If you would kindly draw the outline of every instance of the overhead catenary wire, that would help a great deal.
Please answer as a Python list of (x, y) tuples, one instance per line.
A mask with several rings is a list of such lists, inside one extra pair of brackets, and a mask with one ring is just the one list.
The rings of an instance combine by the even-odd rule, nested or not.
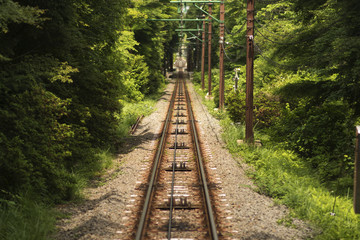
[(275, 36), (284, 37), (289, 37), (289, 35), (285, 35), (276, 33), (271, 31), (264, 26), (264, 25), (259, 22), (257, 18), (254, 18), (255, 20), (262, 28), (263, 29), (269, 33), (275, 35)]
[(262, 36), (262, 37), (271, 42), (275, 44), (284, 45), (297, 45), (298, 43), (302, 43), (300, 42), (288, 43), (275, 41), (271, 39), (266, 36), (257, 28), (254, 29)]
[[(290, 42), (292, 41), (285, 43), (287, 42), (281, 42), (273, 40), (268, 37), (259, 30), (259, 28), (255, 28), (256, 31), (265, 39), (275, 44), (284, 45), (294, 46), (297, 45), (304, 43), (307, 43), (315, 39), (322, 34), (322, 31), (318, 31), (313, 35), (304, 37), (303, 39), (297, 39), (296, 41)], [(294, 37), (296, 36), (301, 37), (302, 32), (301, 34), (300, 32), (298, 33), (294, 33), (295, 35), (291, 35), (287, 36), (283, 35), (277, 35), (285, 38), (287, 38), (287, 40), (296, 38)], [(257, 21), (258, 24), (266, 31), (270, 33), (275, 35), (276, 34), (268, 30), (262, 25)]]
[(226, 25), (225, 24), (225, 28), (226, 32), (225, 33), (227, 32), (228, 33), (226, 34), (235, 35), (243, 30), (244, 26), (246, 25), (246, 21), (245, 21), (239, 30), (238, 30), (234, 33), (233, 33), (228, 29)]
[(228, 56), (228, 55), (224, 46), (224, 44), (221, 44), (221, 46), (223, 49), (225, 55), (227, 59), (231, 61), (232, 62), (236, 62), (240, 59), (241, 55), (240, 57), (241, 54), (240, 53), (236, 59), (233, 59)]
[(292, 65), (288, 65), (277, 62), (270, 58), (264, 55), (263, 52), (258, 45), (254, 42), (254, 45), (257, 50), (262, 58), (272, 65), (281, 67), (286, 69), (293, 70), (297, 70), (299, 66)]

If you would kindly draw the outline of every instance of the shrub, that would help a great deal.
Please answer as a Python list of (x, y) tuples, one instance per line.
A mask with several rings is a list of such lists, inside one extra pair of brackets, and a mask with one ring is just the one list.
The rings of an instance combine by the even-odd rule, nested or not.
[(352, 144), (354, 122), (352, 112), (347, 105), (341, 102), (326, 102), (321, 106), (312, 105), (308, 102), (304, 100), (299, 106), (294, 109), (286, 108), (283, 113), (283, 117), (273, 129), (271, 134), (273, 140), (284, 142), (287, 147), (294, 150), (308, 161), (311, 166), (319, 175), (320, 179), (324, 182), (330, 182), (340, 177), (351, 175), (353, 170), (351, 157), (353, 154), (353, 142)]
[[(257, 127), (262, 128), (266, 128), (274, 124), (278, 119), (280, 115), (281, 111), (281, 106), (278, 97), (269, 93), (264, 93), (256, 93), (254, 97), (254, 122)], [(227, 109), (229, 113), (229, 117), (235, 122), (244, 122), (245, 120), (246, 103), (245, 100), (246, 96), (244, 91), (230, 91), (227, 95), (226, 101), (227, 103)]]
[(42, 204), (37, 203), (34, 201), (29, 199), (29, 196), (23, 195), (13, 195), (11, 200), (0, 199), (0, 239), (15, 240), (26, 240), (31, 239), (44, 240), (49, 239), (49, 236), (54, 229), (55, 223), (55, 212), (50, 208)]

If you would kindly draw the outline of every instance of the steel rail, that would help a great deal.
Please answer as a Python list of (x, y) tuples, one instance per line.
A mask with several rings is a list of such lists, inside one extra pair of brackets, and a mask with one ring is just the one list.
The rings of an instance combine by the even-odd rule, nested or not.
[(216, 225), (213, 213), (207, 182), (201, 154), (200, 146), (197, 134), (197, 130), (192, 109), (190, 102), (190, 98), (186, 85), (185, 86), (185, 93), (188, 104), (189, 102), (188, 110), (190, 118), (191, 124), (191, 125), (193, 132), (194, 141), (196, 149), (196, 153), (198, 158), (198, 162), (203, 188), (203, 190), (208, 218), (211, 237), (212, 240), (218, 240), (218, 236), (216, 228)]
[[(172, 166), (172, 181), (171, 186), (170, 205), (169, 219), (168, 234), (168, 240), (172, 239), (171, 238), (172, 219), (174, 194), (175, 176), (176, 161), (177, 143), (179, 120), (179, 116), (180, 110), (177, 110), (177, 118), (175, 130), (175, 139), (174, 150)], [(180, 94), (182, 89), (181, 84), (179, 84), (178, 89), (178, 97), (180, 97)], [(178, 80), (179, 82), (180, 74), (180, 73), (179, 72)], [(180, 107), (180, 103), (178, 101), (178, 107)]]
[[(190, 97), (184, 80), (177, 79), (174, 92), (173, 92), (169, 106), (169, 108), (162, 133), (161, 139), (158, 145), (156, 156), (154, 162), (149, 184), (143, 208), (139, 222), (138, 227), (136, 234), (136, 240), (140, 240), (144, 237), (145, 233), (144, 231), (151, 205), (151, 200), (154, 193), (155, 182), (158, 174), (158, 168), (163, 152), (163, 148), (165, 144), (165, 140), (173, 112), (176, 96), (176, 92), (181, 88), (184, 90), (187, 103), (188, 103), (188, 107), (187, 107), (190, 119), (192, 132), (193, 132), (193, 138), (197, 157), (198, 161), (197, 165), (198, 165), (201, 181), (202, 189), (205, 205), (205, 210), (207, 217), (207, 221), (210, 232), (209, 233), (212, 240), (218, 240), (218, 236), (210, 198), (209, 190), (207, 185), (206, 176), (203, 163), (200, 146), (197, 133), (197, 129), (195, 123), (194, 115), (192, 109), (190, 101)], [(169, 222), (167, 239), (171, 239), (171, 228), (172, 220), (173, 202), (171, 197), (170, 204)], [(176, 147), (177, 143), (175, 140), (174, 146), (175, 146), (174, 160), (175, 162)], [(173, 172), (175, 169), (175, 165), (173, 161)], [(173, 185), (172, 187), (171, 196), (173, 196)], [(173, 175), (172, 186), (174, 183), (174, 177)]]
[(158, 167), (163, 151), (162, 151), (164, 143), (165, 143), (165, 139), (170, 122), (173, 110), (173, 106), (175, 101), (176, 91), (179, 85), (178, 81), (176, 81), (175, 90), (173, 93), (169, 106), (169, 108), (164, 126), (164, 127), (159, 145), (157, 151), (150, 180), (145, 200), (141, 216), (139, 222), (138, 228), (136, 234), (136, 240), (141, 240), (144, 234), (144, 228), (146, 220), (146, 216), (148, 215), (150, 209), (151, 201), (152, 196), (154, 191), (155, 181), (158, 171)]

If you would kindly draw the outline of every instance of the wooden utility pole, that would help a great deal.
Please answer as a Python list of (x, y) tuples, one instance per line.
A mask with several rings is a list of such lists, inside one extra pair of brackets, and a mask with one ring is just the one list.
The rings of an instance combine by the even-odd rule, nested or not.
[(203, 21), (203, 25), (202, 38), (202, 52), (201, 69), (201, 87), (203, 91), (205, 88), (205, 84), (204, 80), (205, 74), (204, 69), (205, 71), (205, 31), (206, 25), (205, 21)]
[(225, 88), (224, 79), (224, 50), (225, 30), (225, 21), (224, 23), (225, 17), (225, 7), (224, 2), (223, 0), (220, 4), (220, 39), (219, 43), (220, 47), (220, 57), (219, 55), (220, 61), (219, 65), (220, 71), (219, 90), (219, 109), (222, 110), (224, 109), (224, 92)]
[(247, 0), (247, 36), (246, 34), (247, 42), (247, 48), (246, 71), (246, 117), (245, 122), (246, 120), (246, 127), (245, 140), (250, 143), (254, 143), (253, 122), (253, 76), (254, 46), (254, 20), (255, 0)]
[(196, 70), (197, 71), (201, 70), (200, 69), (199, 65), (200, 66), (199, 62), (200, 64), (200, 42), (198, 38), (196, 40), (196, 57), (195, 55), (196, 59), (195, 63), (196, 67), (195, 66)]
[[(212, 20), (210, 16), (209, 16), (208, 19), (209, 19), (208, 28), (208, 95), (211, 96), (212, 94), (211, 90), (212, 86), (211, 85), (212, 81), (211, 62), (212, 62), (211, 58), (212, 48), (211, 50), (212, 44)], [(211, 15), (212, 13), (212, 3), (209, 3), (208, 11), (209, 15)]]
[(355, 157), (354, 176), (354, 188), (353, 195), (354, 211), (357, 215), (358, 214), (360, 213), (360, 126), (357, 126), (356, 129), (356, 140)]

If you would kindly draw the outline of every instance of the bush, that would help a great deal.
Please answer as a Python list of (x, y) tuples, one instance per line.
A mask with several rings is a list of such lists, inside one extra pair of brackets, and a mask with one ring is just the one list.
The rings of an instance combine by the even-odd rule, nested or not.
[(42, 204), (37, 203), (33, 200), (29, 200), (29, 197), (25, 195), (16, 195), (18, 196), (13, 196), (11, 200), (6, 200), (0, 199), (0, 239), (13, 240), (30, 240), (28, 239), (44, 240), (49, 239), (49, 236), (54, 229), (55, 223), (55, 215), (54, 211)]
[[(259, 128), (266, 128), (274, 125), (280, 116), (281, 110), (281, 106), (278, 97), (268, 93), (256, 93), (254, 97), (254, 121), (255, 125)], [(229, 91), (226, 98), (227, 108), (229, 115), (230, 119), (235, 122), (244, 122), (245, 120), (246, 104), (245, 100), (246, 96), (244, 91)]]
[(307, 159), (312, 168), (316, 171), (323, 182), (330, 182), (335, 180), (339, 177), (345, 177), (351, 175), (353, 171), (351, 156), (353, 155), (354, 148), (353, 143), (353, 130), (354, 122), (352, 112), (348, 106), (341, 102), (327, 102), (319, 106), (309, 104), (306, 100), (294, 109), (286, 108), (283, 113), (283, 117), (273, 129), (271, 134), (273, 139), (277, 141), (284, 142), (287, 147), (296, 151), (301, 156)]
[[(276, 198), (279, 202), (284, 204), (291, 208), (291, 212), (288, 218), (296, 217), (307, 220), (313, 225), (315, 234), (314, 239), (359, 239), (360, 235), (360, 217), (352, 212), (352, 201), (349, 197), (349, 192), (343, 196), (337, 196), (328, 191), (313, 174), (311, 168), (295, 153), (270, 144), (270, 143), (260, 148), (246, 145), (238, 146), (235, 141), (244, 135), (244, 126), (229, 123), (231, 122), (227, 119), (221, 121), (224, 132), (223, 136), (229, 149), (234, 154), (240, 155), (245, 161), (253, 166), (254, 170), (248, 170), (248, 175), (255, 181), (258, 192)], [(267, 138), (261, 134), (260, 138)]]
[(0, 157), (2, 164), (0, 171), (0, 189), (15, 193), (22, 189), (32, 189), (40, 194), (43, 194), (57, 200), (67, 198), (68, 192), (72, 187), (73, 178), (70, 173), (66, 171), (65, 166), (66, 159), (71, 157), (70, 144), (73, 138), (74, 132), (70, 125), (61, 123), (61, 119), (65, 117), (69, 111), (67, 110), (68, 102), (60, 99), (53, 94), (39, 87), (34, 87), (34, 89), (27, 91), (16, 96), (8, 96), (8, 101), (12, 102), (11, 107), (0, 112), (1, 119), (6, 123), (0, 130)]
[(193, 77), (193, 82), (199, 84), (201, 83), (201, 72), (194, 72)]

